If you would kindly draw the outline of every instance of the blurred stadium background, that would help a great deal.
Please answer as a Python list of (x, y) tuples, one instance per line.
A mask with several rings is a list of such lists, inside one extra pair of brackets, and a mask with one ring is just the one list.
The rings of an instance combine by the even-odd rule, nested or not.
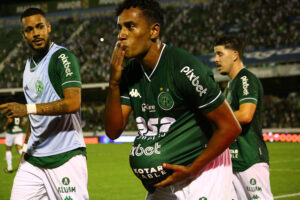
[[(265, 140), (272, 143), (268, 143), (271, 156), (271, 182), (274, 195), (282, 199), (300, 199), (300, 156), (296, 153), (300, 148), (300, 2), (296, 0), (226, 0), (222, 1), (212, 0), (160, 0), (161, 4), (165, 11), (165, 26), (162, 31), (162, 40), (167, 44), (183, 48), (192, 53), (211, 67), (221, 88), (226, 88), (228, 79), (218, 73), (213, 60), (213, 43), (216, 37), (225, 34), (235, 34), (245, 38), (247, 46), (244, 60), (246, 67), (252, 71), (260, 78), (265, 90), (263, 127)], [(22, 75), (26, 59), (31, 54), (20, 34), (19, 14), (29, 7), (38, 7), (45, 11), (52, 24), (52, 41), (65, 46), (74, 52), (81, 64), (81, 76), (83, 83), (82, 100), (82, 108), (83, 128), (87, 143), (108, 143), (113, 142), (104, 136), (103, 125), (103, 112), (106, 93), (110, 58), (117, 34), (116, 20), (114, 14), (115, 4), (122, 0), (50, 0), (46, 1), (28, 0), (1, 0), (0, 7), (0, 104), (12, 100), (18, 102), (25, 102), (22, 90)], [(130, 142), (136, 133), (134, 118), (132, 116), (122, 140)], [(0, 143), (2, 143), (0, 168), (4, 167), (4, 135), (2, 128), (5, 117), (0, 114)], [(142, 197), (133, 196), (116, 198), (111, 196), (105, 197), (96, 196), (91, 199), (143, 199), (144, 192), (141, 187)], [(96, 147), (89, 145), (99, 157), (103, 156), (102, 148), (121, 148), (111, 145), (104, 147), (100, 145)], [(102, 162), (100, 158), (91, 161), (95, 155), (91, 155), (89, 170), (91, 175), (102, 168), (92, 168), (97, 161)], [(286, 163), (281, 169), (288, 169), (281, 171), (272, 170), (272, 159), (279, 163)], [(283, 183), (294, 185), (285, 190), (278, 186)], [(5, 190), (0, 190), (0, 200), (2, 194), (10, 194), (10, 187)], [(282, 174), (282, 179), (272, 178), (278, 174)], [(0, 172), (0, 182), (6, 178)], [(116, 159), (126, 160), (128, 155)], [(280, 196), (293, 194), (297, 196), (288, 197)], [(119, 180), (120, 184), (128, 184), (128, 182)], [(141, 185), (134, 179), (136, 185), (133, 189)], [(128, 180), (135, 177), (131, 173)], [(290, 158), (286, 154), (292, 155), (291, 150), (294, 156)], [(125, 145), (127, 149), (127, 153), (131, 147)], [(91, 173), (91, 168), (96, 171)], [(130, 189), (123, 188), (126, 192)], [(125, 168), (130, 172), (129, 167)], [(120, 164), (119, 168), (124, 165)], [(276, 155), (274, 159), (272, 155)], [(93, 178), (89, 179), (93, 182)]]

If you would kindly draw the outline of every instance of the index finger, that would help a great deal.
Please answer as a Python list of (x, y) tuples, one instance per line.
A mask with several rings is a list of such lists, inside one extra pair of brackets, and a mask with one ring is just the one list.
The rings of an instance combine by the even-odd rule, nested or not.
[(169, 176), (169, 177), (162, 181), (154, 185), (156, 187), (164, 187), (170, 185), (172, 182), (173, 184), (172, 176)]

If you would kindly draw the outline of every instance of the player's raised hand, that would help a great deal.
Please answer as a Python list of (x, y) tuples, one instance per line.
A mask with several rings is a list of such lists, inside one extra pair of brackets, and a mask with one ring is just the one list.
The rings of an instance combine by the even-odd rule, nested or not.
[(118, 85), (120, 81), (122, 72), (122, 67), (124, 59), (125, 51), (125, 47), (122, 41), (118, 41), (115, 46), (112, 56), (111, 60), (110, 79), (110, 84), (114, 84)]
[(174, 172), (169, 177), (159, 183), (154, 185), (156, 187), (163, 187), (168, 186), (172, 184), (180, 182), (184, 184), (188, 184), (195, 179), (195, 175), (190, 172), (189, 168), (181, 165), (173, 165), (165, 163), (163, 165), (164, 170), (165, 169), (171, 170)]
[(0, 109), (2, 113), (7, 115), (9, 118), (22, 117), (26, 116), (27, 115), (27, 111), (26, 106), (25, 104), (21, 104), (14, 102), (10, 103), (8, 103), (0, 105)]

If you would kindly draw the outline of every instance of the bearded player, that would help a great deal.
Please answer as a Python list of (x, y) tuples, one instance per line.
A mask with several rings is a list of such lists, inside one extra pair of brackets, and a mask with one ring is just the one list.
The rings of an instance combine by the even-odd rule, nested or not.
[(78, 199), (83, 200), (88, 199), (87, 180), (86, 150), (81, 128), (81, 117), (80, 113), (81, 97), (81, 82), (78, 62), (74, 54), (65, 48), (56, 44), (49, 39), (51, 30), (51, 26), (42, 10), (35, 8), (29, 8), (23, 12), (20, 19), (22, 27), (22, 36), (29, 45), (32, 51), (32, 56), (27, 59), (23, 77), (23, 90), (28, 104), (9, 103), (0, 105), (0, 109), (10, 117), (22, 117), (28, 115), (30, 120), (30, 124), (31, 136), (29, 131), (25, 140), (27, 143), (27, 152), (24, 156), (25, 161), (21, 162), (15, 178), (11, 194), (11, 200), (52, 199)]
[[(153, 0), (126, 0), (116, 9), (117, 21), (119, 29), (118, 39), (111, 60), (111, 69), (108, 93), (105, 112), (105, 126), (106, 134), (112, 139), (119, 138), (126, 125), (129, 115), (133, 110), (139, 132), (134, 142), (130, 155), (130, 164), (134, 173), (142, 182), (148, 191), (147, 200), (168, 200), (231, 199), (232, 169), (228, 147), (240, 133), (240, 127), (231, 109), (214, 80), (211, 70), (196, 58), (183, 50), (169, 46), (160, 41), (160, 31), (163, 25), (163, 14), (158, 2)], [(122, 71), (123, 58), (132, 59)]]

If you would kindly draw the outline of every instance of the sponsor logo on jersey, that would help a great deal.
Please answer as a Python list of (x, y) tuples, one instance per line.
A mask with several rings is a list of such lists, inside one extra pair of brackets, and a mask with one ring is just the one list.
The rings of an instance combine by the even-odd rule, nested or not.
[(71, 64), (68, 60), (68, 56), (64, 55), (66, 54), (62, 54), (57, 58), (60, 58), (63, 64), (65, 69), (66, 77), (74, 75), (73, 74), (73, 73), (70, 68), (70, 64)]
[(137, 89), (131, 89), (131, 91), (129, 93), (130, 96), (133, 97), (137, 97), (141, 98), (141, 96)]
[(256, 179), (252, 178), (250, 180), (250, 184), (252, 185), (256, 185)]
[(158, 150), (161, 148), (161, 145), (160, 145), (156, 142), (154, 146), (153, 148), (153, 146), (149, 146), (144, 148), (139, 144), (135, 148), (135, 146), (132, 147), (130, 155), (133, 156), (138, 156), (138, 157), (143, 155), (148, 156), (150, 156), (154, 154), (160, 154), (162, 153)]
[(155, 112), (155, 105), (149, 105), (145, 103), (143, 103), (142, 106), (142, 112), (146, 112), (147, 111), (151, 112)]
[(249, 94), (248, 89), (249, 86), (248, 79), (246, 76), (243, 76), (241, 77), (243, 90), (243, 95), (248, 95)]
[(136, 175), (138, 177), (142, 179), (151, 179), (158, 178), (162, 176), (167, 174), (167, 173), (164, 169), (163, 171), (163, 166), (161, 165), (158, 166), (149, 168), (134, 168), (132, 169), (133, 171)]
[(158, 104), (162, 109), (167, 111), (172, 109), (174, 105), (174, 101), (172, 97), (169, 93), (165, 92), (161, 92), (158, 96)]
[(238, 149), (230, 149), (230, 152), (231, 158), (238, 158), (238, 151), (239, 153)]
[(62, 184), (66, 186), (60, 187), (57, 188), (58, 193), (69, 193), (76, 192), (76, 187), (72, 186), (69, 186), (70, 182), (70, 179), (68, 177), (64, 177), (62, 180)]
[(207, 88), (204, 88), (199, 82), (199, 76), (197, 76), (193, 73), (194, 69), (192, 69), (188, 66), (186, 66), (182, 68), (180, 72), (185, 74), (189, 80), (195, 88), (197, 92), (198, 92), (200, 97), (204, 94), (208, 93), (207, 92)]
[(44, 87), (43, 83), (39, 80), (37, 80), (35, 85), (36, 87), (36, 94), (39, 95), (43, 92), (44, 88)]
[(249, 182), (252, 186), (248, 186), (246, 187), (247, 191), (251, 192), (262, 191), (262, 188), (261, 187), (256, 185), (257, 181), (255, 180), (257, 179), (251, 178)]
[(199, 200), (207, 200), (207, 198), (205, 197), (200, 197)]

